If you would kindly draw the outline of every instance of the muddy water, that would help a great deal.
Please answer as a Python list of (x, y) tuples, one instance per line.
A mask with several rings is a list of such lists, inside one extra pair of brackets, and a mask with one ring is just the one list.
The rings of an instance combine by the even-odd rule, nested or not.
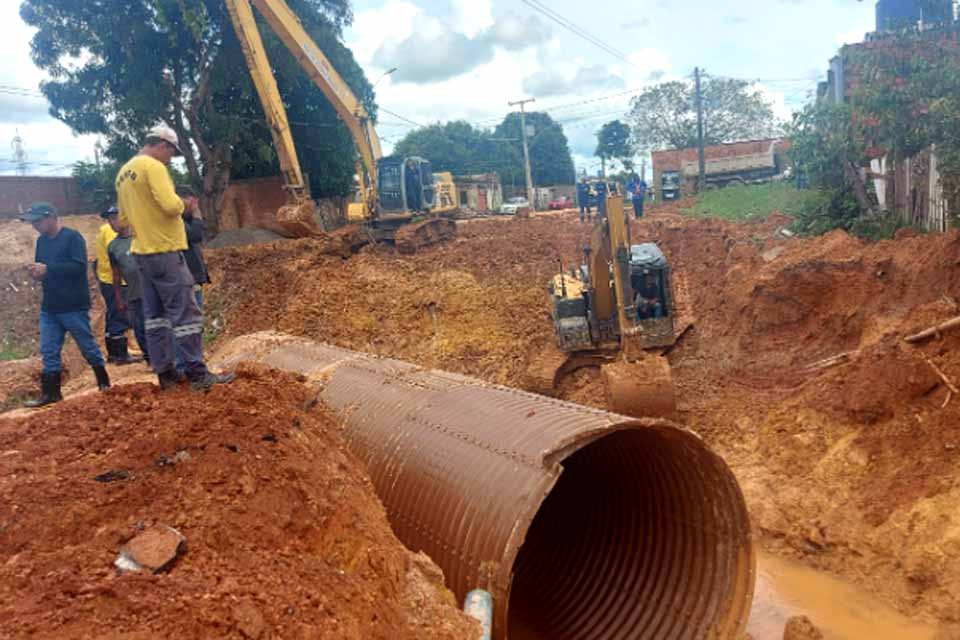
[(747, 630), (754, 640), (781, 640), (787, 619), (795, 615), (805, 615), (822, 630), (825, 640), (933, 640), (936, 630), (934, 626), (911, 620), (887, 607), (849, 583), (816, 571), (802, 565), (761, 552), (758, 556), (758, 572), (754, 604)]

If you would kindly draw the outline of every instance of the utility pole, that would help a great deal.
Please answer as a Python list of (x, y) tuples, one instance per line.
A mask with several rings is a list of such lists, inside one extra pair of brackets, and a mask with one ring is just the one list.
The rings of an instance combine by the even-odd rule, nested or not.
[(95, 163), (97, 171), (100, 172), (101, 170), (101, 155), (103, 148), (100, 139), (98, 138), (94, 145), (94, 151)]
[(642, 159), (641, 168), (641, 180), (645, 182), (646, 180), (647, 159), (645, 155)]
[(702, 193), (705, 189), (705, 172), (706, 170), (705, 163), (704, 130), (703, 109), (703, 100), (701, 86), (701, 72), (699, 66), (695, 70), (696, 105), (697, 111), (698, 149), (698, 184), (697, 189), (698, 193)]
[(13, 159), (16, 166), (16, 174), (20, 176), (25, 176), (28, 170), (27, 155), (24, 146), (24, 141), (17, 128), (11, 145), (13, 153)]
[(531, 206), (534, 207), (534, 191), (530, 161), (527, 134), (527, 130), (525, 122), (525, 104), (535, 102), (534, 98), (513, 102), (508, 102), (508, 106), (515, 106), (519, 105), (522, 134), (526, 180), (527, 199)]

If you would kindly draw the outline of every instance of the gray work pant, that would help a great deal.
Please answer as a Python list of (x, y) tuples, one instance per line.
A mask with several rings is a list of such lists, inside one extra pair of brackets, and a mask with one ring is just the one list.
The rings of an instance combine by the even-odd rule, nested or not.
[(174, 339), (181, 352), (187, 377), (193, 380), (204, 375), (207, 370), (203, 358), (203, 317), (193, 292), (194, 281), (181, 252), (169, 252), (136, 256), (143, 290), (143, 309), (150, 363), (158, 374), (176, 369)]

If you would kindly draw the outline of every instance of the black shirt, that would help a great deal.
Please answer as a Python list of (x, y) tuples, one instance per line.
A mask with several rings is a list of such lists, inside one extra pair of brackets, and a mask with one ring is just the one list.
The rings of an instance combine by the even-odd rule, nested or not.
[(53, 239), (43, 235), (38, 237), (36, 245), (35, 262), (42, 263), (48, 267), (42, 281), (43, 297), (41, 309), (46, 312), (57, 313), (89, 310), (90, 306), (89, 284), (87, 278), (87, 256), (85, 242), (81, 234), (72, 229), (63, 227)]
[(132, 237), (117, 236), (108, 246), (108, 254), (111, 266), (118, 267), (126, 284), (123, 293), (128, 303), (142, 298), (140, 278), (137, 262), (135, 257), (131, 252)]
[(188, 247), (183, 253), (188, 267), (194, 278), (195, 284), (202, 285), (210, 282), (202, 251), (202, 245), (204, 237), (205, 224), (203, 220), (196, 218), (189, 214), (183, 214), (183, 218), (188, 242)]

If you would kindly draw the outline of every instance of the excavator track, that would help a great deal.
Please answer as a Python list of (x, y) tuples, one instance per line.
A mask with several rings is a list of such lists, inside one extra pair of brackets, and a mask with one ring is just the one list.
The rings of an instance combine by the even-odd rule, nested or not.
[(405, 225), (397, 229), (394, 239), (397, 250), (402, 254), (414, 254), (421, 250), (454, 238), (456, 234), (456, 225), (454, 221), (443, 218), (432, 218), (422, 221)]

